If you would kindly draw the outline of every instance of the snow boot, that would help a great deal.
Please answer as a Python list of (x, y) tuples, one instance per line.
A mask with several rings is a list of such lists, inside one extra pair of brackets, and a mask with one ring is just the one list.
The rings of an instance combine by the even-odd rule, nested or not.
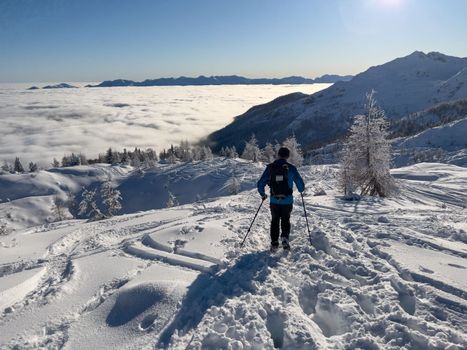
[(282, 238), (282, 246), (284, 250), (290, 250), (290, 246), (289, 241), (287, 238)]
[(270, 247), (270, 251), (271, 253), (275, 253), (277, 251), (279, 247), (279, 243), (277, 242), (272, 242)]

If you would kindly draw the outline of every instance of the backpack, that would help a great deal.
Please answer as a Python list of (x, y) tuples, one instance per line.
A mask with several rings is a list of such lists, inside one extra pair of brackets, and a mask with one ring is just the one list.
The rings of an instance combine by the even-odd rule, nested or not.
[(271, 192), (271, 196), (277, 199), (283, 199), (292, 194), (292, 188), (289, 187), (288, 180), (288, 176), (289, 164), (286, 163), (281, 165), (274, 163), (268, 165), (270, 176), (268, 185), (269, 184)]

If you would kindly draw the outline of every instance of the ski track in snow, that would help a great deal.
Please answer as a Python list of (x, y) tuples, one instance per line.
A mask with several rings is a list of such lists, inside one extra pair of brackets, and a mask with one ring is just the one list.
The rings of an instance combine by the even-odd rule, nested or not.
[[(59, 238), (51, 242), (42, 256), (31, 259), (25, 256), (0, 266), (0, 278), (13, 278), (15, 274), (37, 268), (45, 272), (27, 285), (31, 290), (22, 298), (5, 308), (0, 316), (0, 349), (55, 348), (242, 349), (401, 349), (462, 349), (467, 347), (467, 290), (465, 273), (467, 262), (465, 194), (450, 183), (428, 182), (424, 179), (400, 178), (401, 192), (393, 199), (365, 199), (358, 203), (341, 202), (333, 191), (335, 173), (332, 167), (308, 167), (303, 170), (309, 194), (305, 197), (312, 234), (310, 243), (300, 198), (296, 199), (292, 216), (291, 253), (269, 254), (269, 215), (267, 206), (263, 206), (243, 249), (238, 246), (260, 201), (254, 190), (227, 197), (161, 210), (127, 215), (98, 222), (74, 222), (59, 224), (45, 232), (57, 230)], [(444, 274), (449, 268), (462, 276), (456, 281), (448, 280)], [(467, 179), (465, 172), (452, 181), (465, 189)], [(323, 188), (329, 195), (313, 196), (313, 190)], [(42, 229), (28, 230), (29, 234), (40, 235)], [(406, 258), (416, 251), (420, 260)], [(443, 258), (444, 265), (435, 263), (438, 256)]]

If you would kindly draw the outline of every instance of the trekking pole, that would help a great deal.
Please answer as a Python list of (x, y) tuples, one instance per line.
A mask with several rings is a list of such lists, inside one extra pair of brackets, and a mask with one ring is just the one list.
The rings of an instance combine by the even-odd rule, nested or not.
[(246, 234), (240, 246), (242, 248), (245, 241), (250, 231), (257, 216), (260, 210), (265, 199), (266, 198), (262, 199), (261, 203), (254, 217)]
[(301, 195), (303, 206), (306, 222), (308, 232), (309, 236), (310, 243), (312, 246), (312, 239), (310, 230), (308, 221), (306, 209), (304, 200), (303, 193), (301, 193)]

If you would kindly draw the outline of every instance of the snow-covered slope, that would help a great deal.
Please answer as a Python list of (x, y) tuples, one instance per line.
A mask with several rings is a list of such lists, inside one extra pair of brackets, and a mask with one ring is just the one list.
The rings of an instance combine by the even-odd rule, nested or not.
[(467, 59), (448, 56), (434, 52), (426, 54), (422, 52), (415, 52), (408, 56), (397, 59), (379, 66), (372, 67), (347, 82), (338, 82), (325, 90), (308, 96), (288, 95), (267, 104), (255, 107), (238, 117), (228, 126), (211, 134), (209, 138), (212, 143), (219, 147), (232, 144), (243, 149), (244, 143), (254, 132), (262, 145), (267, 141), (281, 140), (294, 133), (300, 142), (307, 147), (329, 142), (344, 134), (348, 128), (352, 117), (356, 114), (363, 112), (365, 94), (373, 89), (377, 92), (376, 98), (390, 119), (398, 119), (412, 113), (426, 109), (440, 102), (467, 98), (467, 77), (466, 73)]
[[(171, 208), (123, 215), (97, 222), (66, 221), (28, 229), (0, 238), (0, 348), (99, 349), (379, 349), (463, 349), (467, 347), (467, 274), (466, 194), (467, 176), (465, 168), (440, 164), (421, 164), (393, 171), (402, 189), (393, 199), (365, 199), (357, 203), (343, 202), (335, 191), (335, 167), (302, 167), (309, 193), (305, 197), (312, 233), (310, 245), (301, 203), (296, 201), (292, 217), (292, 252), (288, 255), (267, 253), (269, 217), (267, 206), (263, 206), (243, 249), (239, 245), (259, 204), (259, 198), (254, 190)], [(323, 196), (311, 195), (319, 187), (328, 193)]]
[(191, 203), (194, 201), (232, 194), (233, 189), (230, 185), (234, 178), (240, 185), (236, 191), (244, 190), (253, 188), (256, 184), (259, 165), (250, 163), (239, 159), (234, 160), (222, 158), (216, 158), (210, 161), (172, 164), (158, 164), (155, 168), (143, 169), (134, 169), (128, 166), (111, 166), (104, 164), (51, 169), (28, 174), (0, 175), (0, 218), (8, 224), (9, 229), (19, 229), (54, 221), (53, 208), (53, 200), (55, 195), (65, 198), (69, 192), (75, 199), (75, 206), (70, 209), (72, 214), (79, 217), (76, 204), (80, 202), (82, 192), (86, 189), (98, 189), (102, 182), (110, 179), (114, 185), (121, 193), (123, 200), (119, 214), (132, 213), (143, 210), (166, 208), (170, 190), (179, 204)]

